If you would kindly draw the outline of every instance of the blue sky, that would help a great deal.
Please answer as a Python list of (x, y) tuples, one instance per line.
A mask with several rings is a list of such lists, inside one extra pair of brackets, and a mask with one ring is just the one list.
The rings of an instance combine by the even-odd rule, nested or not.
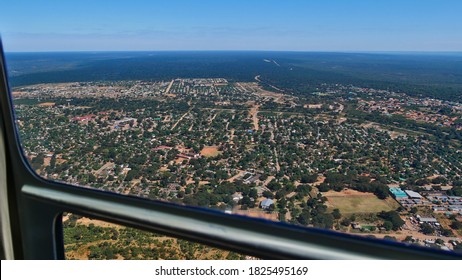
[(148, 50), (282, 50), (305, 51), (462, 51), (462, 0), (457, 0), (231, 0), (188, 0), (130, 0), (126, 1), (112, 0), (42, 0), (38, 1), (14, 0), (1, 0), (0, 32), (6, 51), (87, 51)]

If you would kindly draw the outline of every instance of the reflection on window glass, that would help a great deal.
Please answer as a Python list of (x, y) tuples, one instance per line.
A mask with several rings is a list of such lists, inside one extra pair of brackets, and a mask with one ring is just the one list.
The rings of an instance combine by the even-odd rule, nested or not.
[(253, 258), (236, 253), (211, 247), (197, 243), (122, 226), (98, 220), (88, 218), (69, 213), (63, 216), (64, 246), (66, 259), (88, 259), (92, 260), (111, 259), (151, 259), (174, 260), (194, 259), (205, 260), (224, 260), (253, 259)]

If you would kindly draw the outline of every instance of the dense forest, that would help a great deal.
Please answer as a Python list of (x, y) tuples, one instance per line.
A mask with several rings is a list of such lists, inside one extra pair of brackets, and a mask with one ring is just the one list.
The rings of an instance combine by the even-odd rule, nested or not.
[(77, 53), (13, 53), (7, 54), (11, 87), (41, 83), (130, 80), (169, 80), (175, 78), (212, 78), (221, 77), (237, 81), (253, 81), (258, 74), (262, 83), (275, 86), (289, 93), (304, 95), (317, 91), (326, 84), (345, 84), (404, 92), (412, 96), (424, 96), (457, 101), (461, 101), (462, 83), (462, 54), (371, 54), (297, 52), (145, 52)]

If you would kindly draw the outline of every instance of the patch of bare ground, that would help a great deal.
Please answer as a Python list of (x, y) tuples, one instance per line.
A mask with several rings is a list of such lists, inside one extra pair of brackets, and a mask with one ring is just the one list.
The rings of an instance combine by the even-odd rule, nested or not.
[(201, 155), (205, 157), (214, 157), (220, 154), (221, 153), (218, 146), (205, 146), (200, 152)]
[(250, 217), (266, 219), (266, 220), (279, 221), (278, 217), (278, 213), (275, 212), (269, 213), (263, 210), (259, 209), (250, 209), (248, 210), (237, 210), (233, 213), (240, 215), (248, 216)]
[(55, 103), (53, 102), (46, 102), (42, 103), (39, 103), (38, 106), (43, 107), (51, 107), (55, 105)]

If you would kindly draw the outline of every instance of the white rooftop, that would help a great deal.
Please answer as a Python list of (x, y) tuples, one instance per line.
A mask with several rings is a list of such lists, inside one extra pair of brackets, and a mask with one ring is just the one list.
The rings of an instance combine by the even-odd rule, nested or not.
[(405, 191), (407, 195), (411, 198), (416, 199), (420, 199), (423, 197), (420, 194), (414, 191), (408, 190)]

